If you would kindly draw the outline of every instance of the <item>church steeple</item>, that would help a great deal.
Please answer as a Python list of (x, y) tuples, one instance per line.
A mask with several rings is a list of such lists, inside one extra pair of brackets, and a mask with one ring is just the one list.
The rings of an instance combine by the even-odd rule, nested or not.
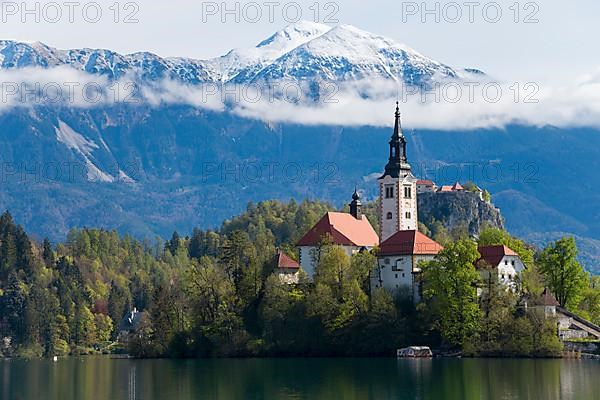
[(353, 201), (350, 204), (350, 213), (354, 218), (358, 219), (362, 219), (362, 204), (360, 200), (360, 196), (358, 192), (356, 187), (354, 193), (352, 197)]
[(406, 153), (406, 140), (403, 134), (401, 122), (401, 115), (399, 105), (398, 101), (395, 114), (395, 125), (393, 134), (389, 144), (390, 150), (389, 161), (385, 168), (385, 174), (395, 178), (399, 177), (401, 170), (410, 170), (410, 166), (408, 163)]
[(383, 175), (379, 178), (380, 192), (380, 208), (379, 212), (380, 222), (380, 240), (385, 241), (397, 232), (403, 230), (414, 230), (418, 228), (417, 209), (417, 179), (412, 173), (407, 157), (406, 149), (407, 143), (402, 131), (400, 107), (397, 102), (395, 117), (395, 125), (393, 134), (389, 143), (390, 150), (389, 159)]

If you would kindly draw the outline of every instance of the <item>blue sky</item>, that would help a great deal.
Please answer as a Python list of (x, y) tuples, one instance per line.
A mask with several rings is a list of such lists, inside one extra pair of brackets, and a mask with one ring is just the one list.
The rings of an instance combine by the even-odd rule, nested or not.
[[(572, 83), (586, 74), (595, 74), (600, 66), (600, 23), (600, 2), (589, 0), (577, 0), (570, 2), (547, 0), (536, 2), (510, 0), (493, 2), (482, 1), (470, 7), (465, 2), (425, 1), (427, 9), (439, 11), (423, 15), (422, 2), (402, 2), (387, 0), (345, 0), (336, 2), (311, 0), (281, 1), (272, 6), (273, 18), (269, 18), (268, 0), (252, 2), (240, 2), (238, 6), (239, 23), (235, 21), (235, 14), (223, 15), (222, 0), (211, 4), (219, 9), (210, 13), (208, 2), (175, 0), (167, 1), (140, 1), (134, 8), (125, 0), (119, 3), (119, 15), (111, 7), (116, 0), (99, 0), (102, 17), (96, 24), (85, 20), (83, 8), (88, 6), (86, 18), (93, 20), (96, 8), (84, 1), (73, 7), (73, 22), (69, 21), (69, 8), (61, 6), (61, 18), (54, 22), (50, 21), (56, 14), (54, 9), (42, 9), (42, 2), (26, 1), (30, 10), (35, 10), (35, 3), (39, 3), (39, 10), (27, 15), (18, 1), (16, 11), (3, 2), (0, 29), (0, 38), (42, 42), (61, 48), (84, 47), (109, 48), (120, 52), (151, 51), (163, 56), (180, 56), (208, 58), (223, 54), (231, 48), (252, 46), (295, 19), (295, 10), (301, 10), (303, 19), (321, 22), (337, 21), (395, 39), (434, 59), (454, 66), (479, 68), (501, 79), (562, 83)], [(138, 23), (124, 23), (125, 17), (131, 13)], [(227, 9), (234, 9), (236, 2), (227, 0)], [(495, 22), (497, 9), (502, 10), (502, 16)], [(471, 9), (474, 22), (468, 18)], [(256, 19), (256, 10), (263, 14)], [(525, 23), (526, 16), (533, 23)], [(515, 14), (515, 3), (520, 13)], [(315, 4), (320, 12), (315, 15)], [(463, 15), (457, 19), (457, 10)]]

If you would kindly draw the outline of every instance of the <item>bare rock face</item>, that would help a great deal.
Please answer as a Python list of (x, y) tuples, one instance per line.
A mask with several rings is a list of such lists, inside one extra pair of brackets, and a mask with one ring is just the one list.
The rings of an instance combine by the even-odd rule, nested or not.
[(485, 225), (504, 229), (504, 221), (499, 209), (492, 204), (481, 199), (478, 193), (466, 192), (449, 192), (445, 193), (422, 193), (418, 195), (418, 201), (419, 217), (422, 222), (427, 224), (432, 218), (442, 222), (449, 231), (450, 231), (466, 224), (470, 235), (474, 236), (478, 236), (483, 226)]

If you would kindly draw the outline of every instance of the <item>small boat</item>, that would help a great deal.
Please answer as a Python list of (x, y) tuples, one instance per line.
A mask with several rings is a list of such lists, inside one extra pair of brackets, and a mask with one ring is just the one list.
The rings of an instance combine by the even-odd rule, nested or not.
[(432, 358), (433, 354), (430, 348), (426, 346), (412, 346), (407, 348), (397, 349), (397, 358)]
[(53, 362), (57, 362), (58, 361), (58, 357), (56, 356), (53, 357)]

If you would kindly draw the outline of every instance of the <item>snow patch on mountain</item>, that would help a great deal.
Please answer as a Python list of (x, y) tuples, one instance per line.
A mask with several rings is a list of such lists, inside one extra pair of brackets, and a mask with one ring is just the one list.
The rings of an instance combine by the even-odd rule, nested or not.
[(93, 182), (113, 183), (115, 180), (115, 178), (109, 174), (106, 173), (100, 169), (86, 157), (85, 160), (87, 171), (87, 177), (88, 181)]
[(136, 183), (134, 179), (133, 179), (124, 172), (125, 171), (119, 170), (119, 181), (125, 183), (129, 184), (133, 184)]
[(61, 120), (58, 121), (59, 126), (55, 128), (58, 141), (66, 145), (69, 149), (77, 151), (80, 154), (84, 156), (90, 156), (93, 150), (100, 148), (94, 141), (89, 140), (74, 130), (67, 124)]
[(87, 171), (87, 179), (91, 182), (100, 182), (111, 183), (115, 181), (114, 177), (98, 168), (90, 159), (94, 150), (100, 148), (94, 141), (87, 139), (82, 135), (74, 130), (67, 124), (63, 120), (58, 120), (58, 127), (55, 127), (56, 136), (58, 141), (64, 144), (70, 149), (74, 151), (84, 159)]

